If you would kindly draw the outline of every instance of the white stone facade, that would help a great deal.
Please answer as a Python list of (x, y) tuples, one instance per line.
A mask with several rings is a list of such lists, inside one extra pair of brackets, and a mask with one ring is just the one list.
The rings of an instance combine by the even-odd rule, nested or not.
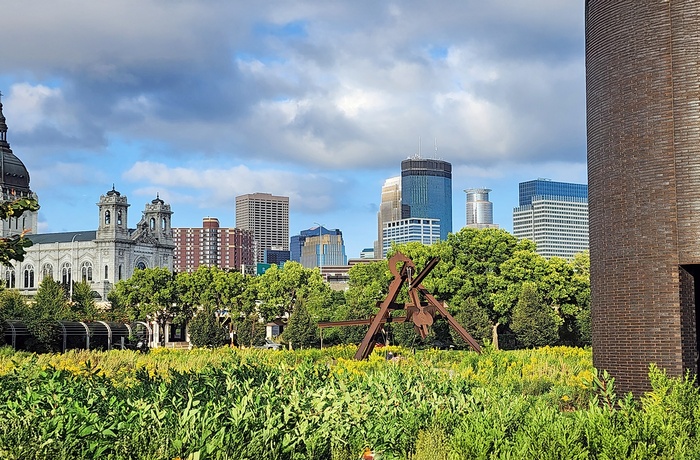
[(34, 244), (28, 248), (23, 262), (15, 262), (12, 267), (2, 267), (2, 278), (8, 287), (16, 288), (24, 295), (34, 295), (43, 278), (48, 276), (68, 286), (72, 280), (87, 282), (103, 301), (116, 282), (122, 279), (128, 279), (136, 269), (163, 267), (173, 270), (173, 254), (174, 246), (170, 205), (157, 198), (146, 204), (141, 220), (135, 229), (129, 229), (127, 223), (129, 205), (126, 197), (113, 189), (100, 197), (98, 205), (99, 224), (97, 230), (29, 235)]

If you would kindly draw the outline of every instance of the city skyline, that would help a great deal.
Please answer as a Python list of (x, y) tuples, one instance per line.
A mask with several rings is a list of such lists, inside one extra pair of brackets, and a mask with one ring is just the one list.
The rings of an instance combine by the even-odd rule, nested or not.
[(348, 257), (357, 257), (362, 249), (372, 246), (377, 234), (376, 218), (384, 180), (400, 173), (400, 161), (415, 155), (445, 160), (453, 165), (453, 232), (466, 222), (464, 188), (490, 188), (495, 223), (510, 231), (519, 182), (541, 177), (568, 182), (586, 183), (583, 5), (551, 0), (514, 4), (507, 2), (452, 2), (361, 5), (353, 2), (250, 5), (240, 2), (164, 4), (147, 0), (58, 5), (44, 0), (30, 5), (2, 0), (4, 46), (0, 47), (0, 87), (12, 150), (25, 163), (42, 206), (39, 215), (39, 232), (79, 231), (96, 227), (94, 197), (115, 185), (138, 209), (158, 194), (173, 207), (173, 227), (197, 227), (205, 216), (217, 216), (225, 228), (235, 226), (235, 196), (260, 192), (290, 197), (290, 234), (295, 234), (317, 222), (343, 231)]

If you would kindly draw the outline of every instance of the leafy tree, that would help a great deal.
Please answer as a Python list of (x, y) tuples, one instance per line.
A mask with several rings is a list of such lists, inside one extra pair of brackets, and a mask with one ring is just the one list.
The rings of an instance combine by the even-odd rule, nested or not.
[[(477, 342), (483, 345), (491, 339), (492, 334), (491, 323), (485, 310), (478, 304), (474, 298), (468, 298), (454, 316), (455, 320), (467, 330)], [(454, 329), (450, 328), (450, 335), (455, 346), (459, 348), (468, 348), (469, 346)]]
[(265, 324), (260, 321), (260, 316), (254, 312), (249, 315), (233, 319), (233, 326), (237, 336), (237, 341), (240, 346), (252, 346), (264, 344), (266, 332)]
[(204, 309), (194, 316), (189, 325), (190, 342), (197, 347), (205, 347), (212, 348), (226, 346), (229, 342), (229, 335), (226, 329), (220, 323), (213, 309)]
[(173, 274), (168, 269), (159, 267), (135, 271), (131, 278), (117, 282), (114, 291), (117, 298), (117, 305), (123, 306), (128, 314), (130, 320), (141, 320), (148, 319), (158, 322), (160, 333), (160, 342), (164, 344), (165, 338), (164, 333), (166, 324), (170, 321), (176, 324), (181, 324), (188, 321), (193, 316), (193, 310), (177, 303), (176, 288)]
[(306, 309), (303, 304), (297, 305), (288, 322), (288, 324), (283, 333), (283, 337), (287, 342), (291, 343), (293, 347), (310, 347), (315, 345), (317, 340), (317, 324), (313, 319)]
[[(23, 234), (5, 238), (0, 238), (0, 263), (6, 265), (10, 265), (12, 261), (23, 261), (26, 253), (26, 248), (32, 245), (32, 242)], [(31, 211), (35, 211), (39, 209), (39, 205), (37, 201), (31, 198), (22, 198), (17, 200), (0, 202), (0, 220), (5, 220), (11, 218), (19, 218), (24, 212)]]
[(0, 287), (0, 344), (4, 344), (4, 331), (5, 321), (10, 320), (23, 318), (27, 316), (27, 311), (28, 307), (24, 297), (20, 294), (18, 290), (13, 289), (11, 290)]
[(102, 318), (101, 312), (97, 308), (95, 299), (90, 285), (84, 281), (78, 283), (74, 282), (73, 287), (73, 303), (71, 308), (77, 318), (82, 321), (94, 321)]
[(40, 284), (32, 307), (28, 309), (25, 317), (21, 318), (36, 342), (29, 344), (30, 349), (40, 352), (55, 351), (59, 349), (58, 338), (59, 333), (57, 321), (73, 319), (62, 284), (47, 276)]
[(521, 286), (521, 290), (516, 307), (513, 312), (511, 327), (517, 338), (520, 344), (527, 348), (531, 348), (555, 344), (558, 339), (558, 326), (555, 313), (552, 308), (544, 303), (540, 294), (537, 289), (537, 285), (533, 282), (524, 282)]

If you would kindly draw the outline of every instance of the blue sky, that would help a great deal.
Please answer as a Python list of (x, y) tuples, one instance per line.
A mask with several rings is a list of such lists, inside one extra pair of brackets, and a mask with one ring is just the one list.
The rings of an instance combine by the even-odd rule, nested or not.
[(495, 222), (510, 231), (519, 182), (539, 178), (586, 183), (584, 32), (583, 2), (555, 0), (511, 1), (455, 0), (383, 2), (365, 1), (270, 1), (262, 3), (222, 0), (195, 1), (133, 0), (0, 2), (0, 88), (11, 148), (30, 170), (32, 188), (40, 196), (40, 231), (47, 232), (95, 229), (99, 196), (115, 186), (131, 202), (129, 226), (135, 226), (146, 202), (158, 195), (172, 205), (174, 226), (200, 226), (203, 217), (218, 217), (222, 226), (234, 226), (235, 195), (262, 191), (290, 197), (290, 235), (319, 223), (343, 231), (349, 258), (376, 240), (376, 217), (383, 180), (399, 174), (401, 160), (416, 154), (444, 159), (453, 164), (453, 219), (455, 232), (465, 224), (465, 188), (490, 187)]

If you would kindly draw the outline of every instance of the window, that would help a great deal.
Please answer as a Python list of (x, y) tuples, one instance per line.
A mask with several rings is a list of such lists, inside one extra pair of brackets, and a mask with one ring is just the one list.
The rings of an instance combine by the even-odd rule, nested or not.
[(14, 269), (8, 269), (5, 274), (5, 280), (7, 289), (8, 288), (14, 288), (15, 286), (15, 274)]
[(109, 225), (111, 221), (111, 215), (109, 210), (107, 211), (105, 211), (104, 217), (104, 221), (105, 225)]
[(67, 286), (68, 285), (72, 282), (72, 278), (71, 267), (70, 263), (66, 262), (62, 264), (61, 269), (61, 275), (62, 283)]
[(137, 263), (135, 268), (139, 270), (145, 270), (146, 268), (146, 264), (142, 261), (137, 262)]
[(81, 280), (84, 282), (91, 282), (93, 279), (93, 268), (91, 263), (86, 261), (81, 264)]
[(150, 221), (150, 228), (151, 230), (155, 230), (155, 218), (151, 218)]
[(109, 269), (108, 265), (105, 265), (104, 268), (104, 279), (108, 279), (109, 277)]
[(53, 279), (53, 268), (52, 264), (48, 263), (45, 263), (42, 268), (42, 279), (49, 277)]
[(117, 213), (117, 225), (122, 225), (122, 213), (123, 212), (119, 211)]
[(24, 272), (24, 282), (23, 287), (26, 289), (35, 287), (34, 286), (34, 269), (33, 265), (30, 264), (25, 267)]

